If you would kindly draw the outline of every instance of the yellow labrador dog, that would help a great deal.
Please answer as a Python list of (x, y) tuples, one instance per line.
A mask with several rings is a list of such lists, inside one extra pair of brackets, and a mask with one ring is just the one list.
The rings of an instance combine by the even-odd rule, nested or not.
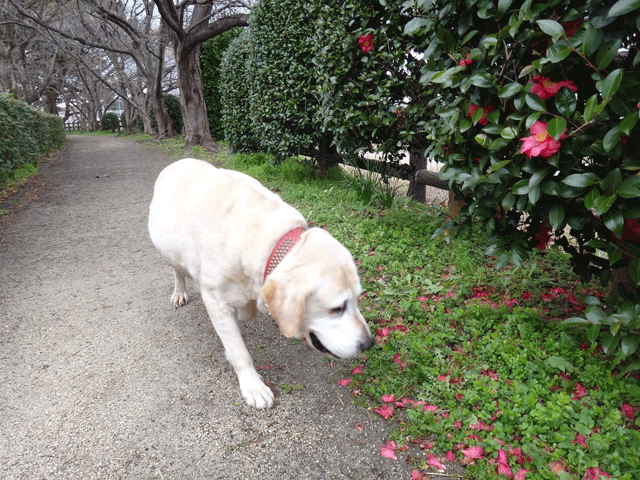
[(357, 304), (361, 287), (354, 261), (348, 250), (323, 229), (309, 228), (301, 213), (252, 178), (239, 172), (220, 169), (197, 159), (183, 159), (165, 168), (157, 179), (150, 208), (149, 231), (152, 241), (175, 272), (175, 289), (170, 299), (174, 306), (183, 306), (188, 300), (184, 279), (189, 276), (199, 284), (201, 295), (213, 325), (225, 348), (226, 357), (237, 373), (242, 394), (247, 403), (258, 408), (271, 407), (275, 396), (257, 374), (236, 322), (252, 318), (257, 310), (272, 314), (285, 337), (305, 337), (310, 346), (339, 358), (352, 358), (373, 346), (374, 340)]

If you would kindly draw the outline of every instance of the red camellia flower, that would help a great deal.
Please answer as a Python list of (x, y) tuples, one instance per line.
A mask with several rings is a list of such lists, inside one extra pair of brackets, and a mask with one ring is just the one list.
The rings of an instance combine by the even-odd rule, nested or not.
[(371, 34), (367, 34), (359, 37), (358, 42), (359, 45), (363, 52), (366, 54), (373, 49), (373, 35)]
[(568, 81), (552, 82), (549, 78), (542, 76), (536, 76), (533, 80), (534, 84), (530, 92), (537, 95), (543, 100), (546, 100), (555, 96), (561, 88), (566, 87), (576, 92), (578, 89), (575, 83), (569, 80)]
[(467, 53), (465, 58), (461, 60), (460, 59), (459, 65), (465, 67), (473, 63), (474, 62), (470, 59), (470, 55), (471, 54)]
[[(532, 136), (521, 139), (524, 142), (521, 148), (521, 153), (526, 155), (530, 158), (540, 156), (548, 158), (555, 154), (560, 149), (561, 143), (548, 134), (547, 129), (547, 123), (536, 121), (530, 128)], [(566, 138), (566, 128), (559, 140)]]
[(573, 37), (580, 26), (582, 25), (583, 21), (582, 19), (579, 19), (567, 22), (562, 22), (561, 24), (564, 29), (567, 36), (569, 38)]
[(479, 108), (483, 108), (483, 114), (479, 121), (477, 122), (478, 124), (483, 126), (488, 124), (487, 114), (495, 109), (495, 107), (491, 104), (490, 104), (486, 107), (481, 107), (477, 105), (473, 104), (472, 103), (469, 109), (467, 117), (472, 117), (473, 113)]
[(545, 219), (540, 226), (540, 230), (535, 234), (533, 238), (537, 241), (535, 248), (540, 249), (538, 250), (544, 251), (548, 243), (551, 238), (551, 227), (547, 223)]

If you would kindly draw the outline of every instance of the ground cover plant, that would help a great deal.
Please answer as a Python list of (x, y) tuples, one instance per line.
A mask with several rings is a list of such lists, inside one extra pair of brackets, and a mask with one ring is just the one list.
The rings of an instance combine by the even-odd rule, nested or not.
[(227, 156), (225, 166), (250, 173), (299, 209), (313, 225), (326, 228), (352, 252), (358, 266), (364, 290), (360, 307), (377, 337), (377, 345), (350, 365), (340, 383), (357, 403), (370, 408), (375, 418), (393, 423), (392, 435), (379, 451), (390, 461), (411, 461), (413, 478), (455, 478), (448, 466), (465, 466), (463, 478), (565, 479), (636, 478), (640, 475), (638, 417), (640, 394), (637, 353), (617, 364), (595, 344), (591, 344), (582, 330), (564, 328), (561, 320), (583, 314), (585, 295), (603, 299), (608, 293), (597, 283), (582, 284), (572, 273), (567, 256), (555, 247), (535, 254), (519, 268), (510, 263), (503, 270), (495, 270), (496, 259), (484, 254), (490, 238), (466, 232), (448, 244), (444, 237), (431, 237), (444, 221), (444, 211), (398, 198), (394, 208), (383, 209), (378, 204), (367, 206), (342, 183), (340, 174), (332, 170), (328, 179), (316, 180), (314, 170), (294, 158), (275, 168), (266, 154)]

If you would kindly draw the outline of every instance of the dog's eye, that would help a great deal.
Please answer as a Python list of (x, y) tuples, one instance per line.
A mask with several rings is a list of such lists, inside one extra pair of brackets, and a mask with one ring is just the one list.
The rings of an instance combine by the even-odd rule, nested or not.
[(347, 307), (347, 301), (345, 301), (344, 304), (339, 307), (333, 308), (329, 310), (329, 313), (333, 315), (338, 315), (344, 313)]

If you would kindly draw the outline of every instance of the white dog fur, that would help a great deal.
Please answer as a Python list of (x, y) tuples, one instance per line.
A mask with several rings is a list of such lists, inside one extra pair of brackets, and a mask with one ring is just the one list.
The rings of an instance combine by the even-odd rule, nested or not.
[(264, 280), (265, 267), (272, 251), (280, 238), (296, 227), (307, 227), (307, 223), (300, 213), (254, 179), (242, 173), (216, 168), (205, 162), (194, 159), (183, 159), (165, 168), (157, 179), (150, 208), (149, 231), (151, 239), (175, 273), (175, 289), (171, 298), (172, 305), (181, 306), (189, 302), (184, 279), (188, 276), (198, 283), (203, 300), (213, 325), (225, 348), (226, 357), (233, 366), (238, 377), (242, 394), (247, 404), (260, 408), (271, 407), (275, 396), (256, 371), (237, 324), (237, 320), (248, 320), (254, 316), (256, 307), (263, 313), (271, 313), (285, 337), (305, 337), (309, 345), (339, 358), (355, 357), (375, 343), (358, 305), (361, 286), (353, 258), (346, 248), (325, 231), (318, 228), (307, 229), (292, 249)]

